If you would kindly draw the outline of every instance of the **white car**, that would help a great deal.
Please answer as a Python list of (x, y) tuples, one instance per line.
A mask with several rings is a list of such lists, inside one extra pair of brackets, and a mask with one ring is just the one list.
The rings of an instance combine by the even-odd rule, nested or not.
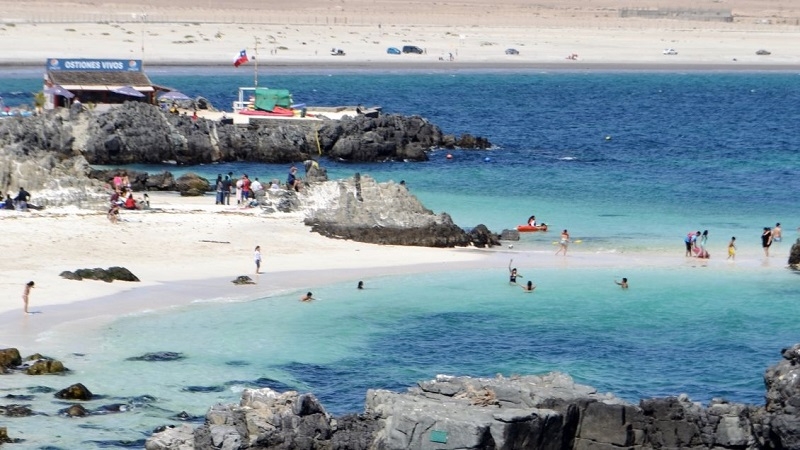
[(678, 54), (677, 50), (676, 50), (672, 48), (668, 48), (663, 50), (663, 55), (676, 55)]

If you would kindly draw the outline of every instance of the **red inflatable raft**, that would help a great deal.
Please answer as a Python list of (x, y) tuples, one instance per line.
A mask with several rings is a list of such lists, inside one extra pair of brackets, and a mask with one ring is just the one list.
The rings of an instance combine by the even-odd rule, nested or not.
[(540, 225), (533, 226), (529, 225), (519, 225), (515, 228), (520, 232), (528, 232), (547, 231), (548, 227), (545, 223)]

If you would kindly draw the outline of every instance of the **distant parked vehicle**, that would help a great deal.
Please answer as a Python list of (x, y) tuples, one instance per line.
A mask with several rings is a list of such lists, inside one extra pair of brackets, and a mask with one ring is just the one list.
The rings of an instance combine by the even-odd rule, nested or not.
[(387, 50), (387, 54), (398, 55), (402, 54), (401, 53), (401, 51), (397, 48), (393, 47), (389, 47)]
[(771, 55), (771, 52), (767, 50), (763, 49), (761, 49), (756, 52), (757, 55)]
[(672, 48), (668, 48), (663, 50), (663, 55), (678, 55), (678, 51)]
[(519, 55), (519, 51), (518, 50), (513, 48), (510, 48), (505, 50), (505, 54), (508, 55)]
[(402, 53), (408, 54), (410, 53), (419, 54), (423, 54), (424, 50), (421, 48), (416, 46), (408, 45), (402, 47)]

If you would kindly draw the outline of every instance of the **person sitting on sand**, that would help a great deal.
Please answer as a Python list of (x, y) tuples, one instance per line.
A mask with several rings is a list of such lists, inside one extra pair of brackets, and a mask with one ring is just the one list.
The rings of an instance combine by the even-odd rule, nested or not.
[(301, 297), (300, 301), (305, 302), (309, 302), (313, 300), (314, 300), (312, 292), (307, 292), (307, 293), (305, 296)]
[(295, 166), (292, 166), (289, 172), (287, 180), (287, 187), (297, 192), (301, 190), (302, 186), (302, 182), (296, 177), (297, 169)]
[(614, 281), (617, 285), (621, 286), (622, 289), (628, 289), (628, 279), (624, 277), (623, 277), (621, 282), (614, 280)]
[(526, 285), (520, 285), (520, 286), (526, 294), (527, 293), (531, 293), (535, 290), (536, 286), (536, 285), (533, 284), (532, 281), (527, 281)]
[(140, 209), (135, 200), (133, 197), (133, 193), (129, 192), (125, 201), (123, 205), (124, 208), (128, 210), (135, 210)]

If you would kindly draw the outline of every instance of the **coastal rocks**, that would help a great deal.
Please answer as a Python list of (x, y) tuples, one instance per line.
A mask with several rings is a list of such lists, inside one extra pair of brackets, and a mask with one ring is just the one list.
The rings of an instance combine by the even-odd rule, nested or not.
[(147, 353), (141, 356), (133, 357), (126, 358), (127, 361), (144, 361), (153, 362), (176, 361), (185, 359), (185, 357), (182, 353), (166, 351), (162, 351), (160, 352), (155, 352)]
[(482, 248), (500, 245), (499, 236), (493, 233), (484, 225), (480, 224), (473, 228), (469, 233), (470, 240), (475, 247)]
[(198, 164), (229, 161), (252, 161), (272, 163), (299, 162), (323, 155), (332, 158), (350, 161), (424, 161), (428, 150), (438, 147), (488, 148), (490, 144), (484, 139), (465, 135), (458, 138), (444, 135), (438, 127), (418, 116), (382, 115), (374, 118), (363, 116), (317, 122), (283, 121), (259, 121), (248, 126), (224, 124), (200, 118), (193, 120), (186, 115), (176, 116), (165, 112), (156, 106), (138, 102), (127, 102), (102, 112), (97, 111), (69, 114), (66, 110), (50, 112), (37, 116), (2, 121), (0, 128), (0, 146), (16, 151), (39, 149), (68, 157), (82, 155), (89, 163), (97, 165), (127, 165), (137, 163), (157, 164), (172, 160), (178, 164)]
[(175, 185), (176, 190), (180, 193), (181, 196), (201, 196), (211, 188), (210, 184), (208, 180), (193, 173), (187, 173), (177, 178)]
[(93, 394), (82, 383), (77, 383), (70, 386), (59, 391), (54, 394), (56, 398), (67, 400), (80, 400), (87, 401), (93, 399)]
[(70, 417), (84, 417), (90, 414), (88, 410), (80, 404), (75, 404), (59, 411), (60, 414)]
[(507, 229), (503, 229), (500, 235), (500, 240), (507, 241), (519, 241), (520, 239), (520, 235), (519, 231), (515, 230)]
[(796, 270), (800, 270), (800, 238), (792, 245), (789, 256), (788, 261), (789, 266)]
[(236, 285), (245, 285), (256, 284), (249, 276), (243, 275), (239, 276), (235, 279), (231, 282)]
[(0, 368), (7, 369), (13, 367), (18, 366), (22, 364), (22, 359), (18, 349), (14, 348), (8, 348), (4, 349), (0, 349)]
[[(307, 215), (305, 222), (312, 230), (325, 236), (379, 244), (442, 247), (466, 246), (472, 243), (470, 235), (452, 222), (451, 217), (445, 213), (437, 215), (422, 205), (405, 187), (393, 182), (377, 183), (372, 177), (356, 174), (352, 179), (333, 181), (310, 187), (302, 199)], [(493, 245), (498, 241), (476, 233), (480, 245)]]
[(796, 344), (790, 348), (782, 350), (782, 360), (775, 365), (768, 368), (764, 376), (765, 385), (767, 389), (766, 400), (766, 421), (770, 424), (771, 434), (775, 442), (776, 448), (783, 448), (800, 449), (800, 344)]
[(101, 280), (107, 282), (112, 282), (116, 280), (132, 282), (139, 282), (140, 280), (126, 268), (114, 266), (107, 269), (98, 268), (90, 269), (79, 269), (73, 272), (65, 271), (58, 275), (62, 277), (62, 278), (79, 281), (84, 279)]
[(165, 429), (154, 434), (146, 440), (145, 446), (145, 450), (192, 450), (195, 448), (194, 443), (194, 428), (187, 424), (182, 424), (175, 427), (166, 427)]
[(56, 374), (65, 372), (68, 370), (60, 361), (40, 356), (40, 357), (36, 359), (27, 367), (26, 372), (29, 375), (33, 375)]
[(32, 415), (35, 413), (28, 407), (23, 405), (13, 404), (7, 405), (0, 405), (0, 416), (11, 417), (27, 417)]

